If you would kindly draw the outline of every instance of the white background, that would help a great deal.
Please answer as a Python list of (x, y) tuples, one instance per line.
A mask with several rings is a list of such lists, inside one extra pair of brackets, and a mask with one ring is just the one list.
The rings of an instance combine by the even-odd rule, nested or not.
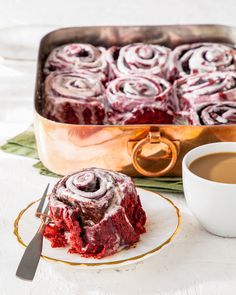
[(9, 0), (7, 1), (1, 0), (1, 17), (0, 22), (1, 26), (25, 24), (56, 24), (65, 26), (69, 25), (80, 25), (101, 24), (105, 25), (118, 24), (168, 24), (191, 23), (221, 23), (235, 25), (235, 0), (226, 0), (222, 1), (216, 0), (140, 0), (121, 0), (117, 1), (111, 0), (70, 0), (66, 1), (56, 0), (43, 0), (39, 1), (31, 0)]
[[(64, 295), (85, 294), (169, 294), (203, 295), (236, 294), (236, 239), (224, 239), (210, 235), (201, 228), (186, 207), (184, 197), (180, 195), (168, 195), (182, 210), (183, 222), (180, 232), (174, 243), (154, 257), (134, 266), (113, 270), (96, 271), (92, 270), (79, 271), (72, 267), (41, 261), (34, 282), (25, 282), (15, 278), (15, 270), (23, 252), (12, 233), (14, 219), (20, 210), (31, 201), (39, 196), (49, 180), (52, 184), (56, 180), (41, 176), (32, 167), (34, 161), (0, 152), (0, 295), (17, 294), (23, 295), (38, 294)], [(101, 25), (158, 24), (211, 23), (227, 24), (236, 26), (236, 0), (162, 0), (129, 1), (79, 0), (57, 1), (10, 0), (6, 1), (0, 0), (0, 28), (12, 26), (49, 24), (57, 26)], [(0, 144), (13, 135), (25, 129), (32, 121), (32, 106), (35, 70), (35, 62), (23, 66), (22, 64), (0, 61)], [(19, 50), (28, 45), (33, 44), (32, 50), (37, 47), (37, 37), (28, 32), (27, 39), (22, 33), (17, 36), (8, 35), (4, 42), (20, 43)], [(1, 31), (0, 33), (0, 56), (1, 52)]]

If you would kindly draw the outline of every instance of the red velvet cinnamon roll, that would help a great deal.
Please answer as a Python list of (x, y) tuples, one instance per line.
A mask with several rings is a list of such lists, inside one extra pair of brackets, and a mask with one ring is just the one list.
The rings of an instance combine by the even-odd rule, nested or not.
[(96, 47), (90, 44), (74, 43), (69, 44), (63, 45), (52, 50), (46, 61), (44, 69), (44, 73), (47, 75), (52, 72), (57, 71), (61, 71), (74, 70), (72, 71), (85, 70), (91, 72), (100, 76), (101, 80), (105, 80), (105, 75), (107, 71), (107, 64), (105, 56), (106, 49), (102, 47)]
[(167, 66), (171, 50), (168, 48), (163, 46), (151, 44), (137, 43), (133, 43), (135, 44), (130, 44), (123, 47), (116, 47), (114, 46), (107, 50), (107, 58), (110, 70), (110, 75), (112, 78), (117, 77), (124, 75), (131, 75), (135, 74), (144, 75), (156, 75), (166, 78)]
[(202, 73), (206, 72), (223, 71), (236, 71), (236, 49), (229, 45), (225, 45), (217, 43), (194, 43), (192, 44), (187, 44), (181, 45), (175, 48), (171, 54), (168, 78), (172, 81), (181, 77), (188, 75)]
[(55, 72), (48, 75), (45, 81), (45, 102), (43, 114), (48, 118), (59, 122), (75, 124), (103, 124), (105, 116), (105, 110), (104, 106), (105, 96), (105, 90), (101, 82), (93, 74), (83, 71), (78, 72)]
[(179, 124), (202, 125), (223, 125), (236, 124), (236, 102), (234, 101), (230, 101), (228, 102), (220, 102), (204, 103), (197, 106), (193, 109), (192, 109), (188, 112), (183, 112), (181, 117), (178, 118), (178, 122)]
[(179, 109), (183, 111), (187, 111), (201, 104), (206, 102), (210, 103), (232, 101), (236, 101), (236, 72), (214, 72), (210, 73), (206, 73), (195, 75), (190, 75), (175, 81), (173, 88), (173, 92), (176, 100), (179, 104)]
[(61, 179), (55, 186), (50, 196), (49, 204), (50, 208), (50, 215), (54, 224), (47, 226), (45, 233), (45, 237), (51, 241), (53, 247), (62, 247), (69, 246), (69, 253), (78, 253), (86, 257), (101, 258), (115, 253), (134, 244), (139, 240), (140, 234), (145, 232), (146, 215), (141, 205), (139, 197), (131, 178), (123, 174), (103, 169), (93, 168), (85, 169)]
[(170, 83), (159, 77), (153, 77), (133, 75), (134, 76), (124, 76), (111, 81), (108, 85), (106, 90), (108, 103), (108, 122), (112, 124), (167, 124), (172, 123), (173, 115), (173, 111), (175, 108), (175, 104), (172, 99), (172, 89)]

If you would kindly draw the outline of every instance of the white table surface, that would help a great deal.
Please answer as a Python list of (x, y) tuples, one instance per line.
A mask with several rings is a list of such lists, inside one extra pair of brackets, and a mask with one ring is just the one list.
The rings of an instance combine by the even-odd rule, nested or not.
[[(13, 233), (13, 222), (18, 212), (30, 202), (40, 196), (44, 187), (48, 182), (55, 183), (56, 179), (40, 176), (36, 170), (32, 168), (33, 160), (4, 153), (0, 150), (0, 184), (1, 188), (0, 199), (0, 295), (16, 294), (29, 295), (45, 294), (58, 295), (92, 294), (170, 294), (203, 295), (236, 294), (236, 239), (224, 239), (211, 235), (202, 229), (187, 208), (183, 195), (168, 194), (169, 198), (174, 201), (181, 211), (183, 220), (180, 232), (172, 244), (155, 256), (138, 264), (123, 268), (98, 271), (94, 270), (78, 270), (72, 267), (41, 260), (34, 282), (21, 281), (15, 277), (16, 268), (23, 253), (23, 248), (17, 243)], [(104, 0), (94, 1), (88, 0), (54, 1), (10, 0), (6, 1), (0, 0), (0, 28), (12, 26), (46, 24), (61, 26), (81, 25), (142, 24), (209, 23), (218, 23), (236, 26), (236, 0), (193, 0), (172, 0), (158, 1), (152, 0), (120, 1)], [(35, 62), (25, 67), (20, 64), (0, 62), (0, 144), (4, 143), (6, 139), (24, 130), (32, 121), (32, 107), (35, 71)], [(37, 37), (30, 36), (29, 42), (36, 42), (35, 47), (37, 47)]]

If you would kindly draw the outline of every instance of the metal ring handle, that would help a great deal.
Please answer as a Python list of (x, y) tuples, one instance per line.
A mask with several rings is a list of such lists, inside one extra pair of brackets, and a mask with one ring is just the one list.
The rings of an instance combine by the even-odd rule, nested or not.
[[(152, 142), (152, 138), (149, 133), (149, 136), (139, 141), (135, 146), (132, 152), (132, 159), (133, 165), (138, 172), (145, 176), (152, 177), (158, 177), (163, 175), (170, 171), (174, 166), (176, 164), (178, 151), (177, 152), (177, 148), (174, 143), (170, 140), (164, 137), (159, 136), (153, 141)], [(141, 151), (143, 146), (148, 143), (163, 143), (167, 145), (171, 151), (171, 160), (169, 164), (163, 169), (159, 171), (155, 172), (152, 172), (145, 169), (141, 167), (138, 161), (138, 156)]]

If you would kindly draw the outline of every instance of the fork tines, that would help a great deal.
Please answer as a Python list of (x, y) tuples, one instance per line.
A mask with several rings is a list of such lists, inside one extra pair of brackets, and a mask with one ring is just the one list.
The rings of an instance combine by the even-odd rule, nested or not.
[(43, 212), (43, 208), (47, 194), (49, 187), (49, 182), (44, 192), (42, 197), (36, 210), (35, 215), (37, 217), (42, 217), (42, 215), (45, 215), (45, 212)]

